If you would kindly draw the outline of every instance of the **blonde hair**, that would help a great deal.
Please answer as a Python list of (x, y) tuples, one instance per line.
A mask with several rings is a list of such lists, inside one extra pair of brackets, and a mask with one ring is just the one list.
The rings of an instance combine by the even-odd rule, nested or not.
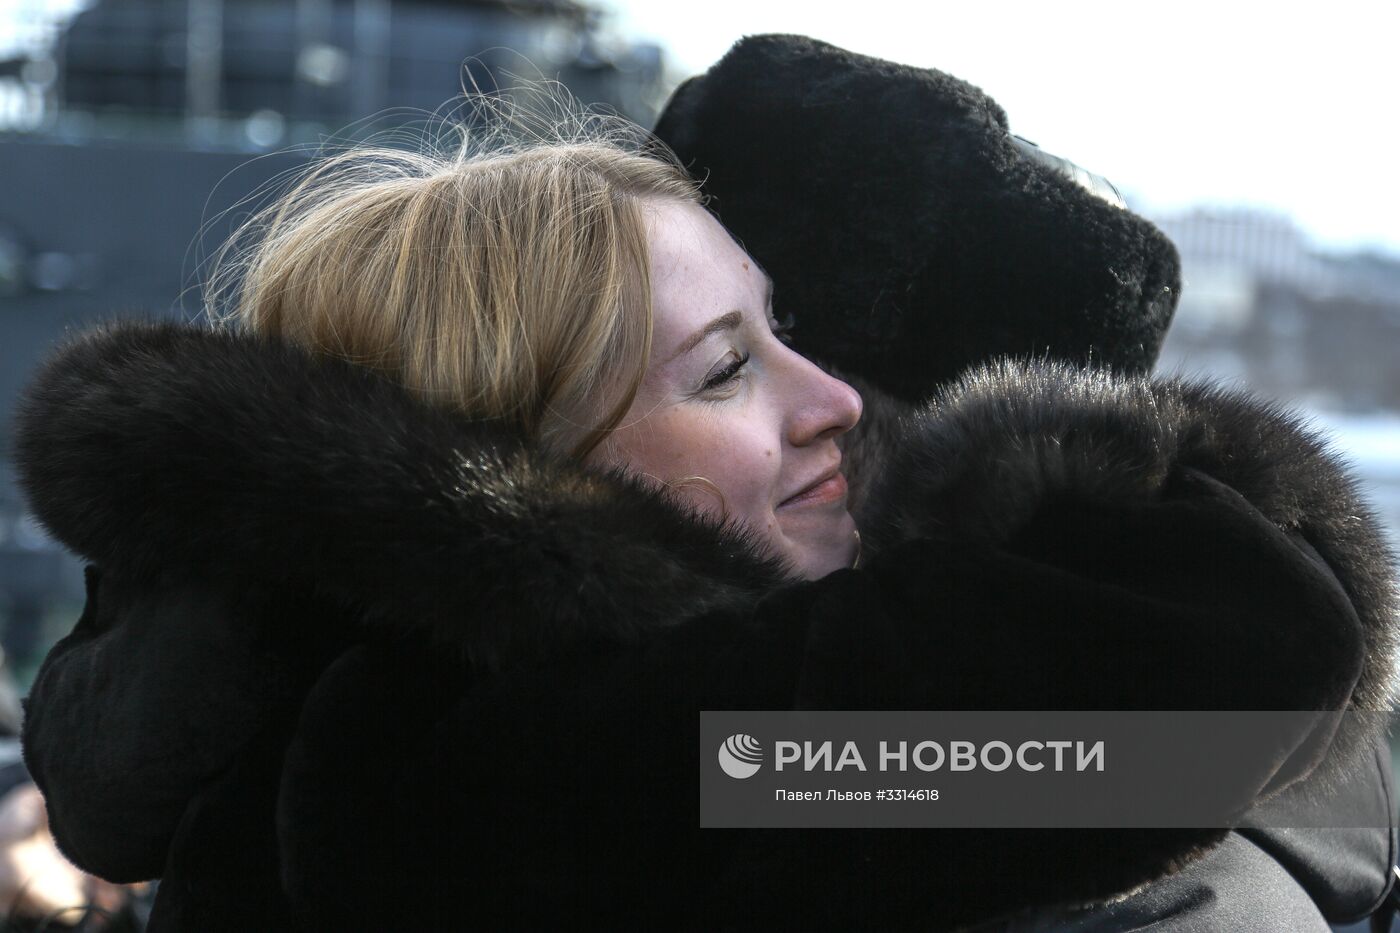
[[(287, 191), (243, 226), (217, 257), (205, 304), (211, 319), (371, 367), (434, 402), (447, 404), (474, 418), (507, 420), (536, 440), (583, 457), (616, 426), (634, 400), (650, 357), (652, 310), (643, 201), (658, 197), (700, 203), (697, 187), (668, 150), (614, 119), (600, 130), (596, 121), (571, 134), (504, 141), (497, 130), (476, 139), (462, 127), (460, 144), (448, 152), (362, 146), (321, 160)], [(621, 393), (610, 407), (602, 399), (619, 387)]]

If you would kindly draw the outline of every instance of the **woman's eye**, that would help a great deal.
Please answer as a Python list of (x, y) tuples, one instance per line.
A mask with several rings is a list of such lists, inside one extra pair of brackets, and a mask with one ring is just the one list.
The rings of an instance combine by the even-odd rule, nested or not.
[(792, 313), (788, 313), (781, 321), (776, 323), (772, 329), (773, 334), (782, 342), (789, 345), (792, 343), (792, 334), (795, 329), (795, 321)]
[(727, 366), (708, 377), (702, 387), (702, 391), (709, 391), (723, 387), (737, 378), (744, 365), (748, 363), (750, 356), (746, 352), (742, 357), (735, 360)]

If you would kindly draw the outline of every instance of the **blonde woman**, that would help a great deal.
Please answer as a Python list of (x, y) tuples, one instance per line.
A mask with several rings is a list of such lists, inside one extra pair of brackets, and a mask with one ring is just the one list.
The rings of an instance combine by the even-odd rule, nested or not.
[[(1305, 515), (1361, 514), (1335, 464), (1290, 420), (1239, 395), (1058, 364), (999, 363), (974, 371), (918, 411), (853, 387), (800, 354), (772, 301), (783, 290), (706, 209), (696, 185), (664, 150), (595, 137), (419, 154), (365, 149), (324, 162), (256, 220), (213, 294), (221, 328), (128, 322), (80, 336), (52, 357), (27, 394), (17, 447), (25, 490), (45, 527), (90, 563), (88, 611), (46, 662), (29, 701), (26, 748), (57, 838), (77, 864), (115, 881), (162, 877), (151, 930), (896, 928), (950, 929), (1046, 905), (1109, 897), (1161, 876), (1220, 841), (1224, 831), (1126, 835), (698, 830), (697, 713), (706, 709), (1166, 708), (1341, 709), (1385, 678), (1383, 576), (1339, 547), (1375, 541), (1374, 527), (1351, 524), (1322, 544), (1342, 582), (1265, 513), (1285, 488)], [(1008, 853), (1041, 867), (1007, 876)], [(1305, 773), (1289, 751), (1278, 773)], [(1220, 678), (1235, 665), (1268, 675)]]

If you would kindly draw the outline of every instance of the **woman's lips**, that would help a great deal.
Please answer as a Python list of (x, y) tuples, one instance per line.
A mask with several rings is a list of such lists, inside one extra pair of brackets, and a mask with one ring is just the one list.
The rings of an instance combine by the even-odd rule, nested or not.
[(779, 508), (787, 508), (806, 505), (827, 503), (844, 500), (847, 493), (847, 485), (844, 475), (838, 472), (827, 479), (808, 488), (802, 492), (779, 503)]

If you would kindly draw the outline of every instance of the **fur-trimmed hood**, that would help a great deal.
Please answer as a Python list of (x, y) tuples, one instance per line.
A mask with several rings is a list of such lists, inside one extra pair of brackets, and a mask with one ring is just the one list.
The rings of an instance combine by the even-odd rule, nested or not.
[[(566, 687), (598, 670), (579, 716), (601, 703), (617, 721), (574, 723), (569, 732), (618, 753), (590, 783), (615, 808), (620, 842), (568, 884), (566, 900), (605, 896), (611, 864), (631, 847), (624, 827), (670, 827), (678, 852), (711, 851), (718, 837), (693, 838), (693, 747), (677, 741), (700, 708), (1004, 708), (1389, 708), (1395, 648), (1392, 554), (1342, 464), (1290, 414), (1240, 392), (1038, 361), (1000, 361), (973, 368), (915, 408), (866, 389), (866, 417), (845, 441), (855, 514), (868, 542), (860, 570), (797, 584), (739, 530), (714, 526), (621, 475), (598, 473), (530, 448), (502, 425), (475, 423), (424, 402), (371, 371), (272, 341), (171, 322), (117, 323), (74, 337), (48, 360), (22, 401), (16, 450), (22, 486), (41, 524), (80, 556), (140, 591), (194, 581), (227, 593), (251, 582), (329, 607), (343, 644), (394, 644), (505, 684), (473, 701), (450, 673), (437, 687), (386, 683), (378, 669), (344, 661), (310, 672), (310, 701), (288, 694), (266, 711), (219, 721), (220, 694), (172, 695), (148, 663), (171, 663), (132, 634), (124, 647), (86, 650), (123, 621), (86, 621), (46, 664), (30, 700), (26, 753), (54, 811), (55, 834), (87, 869), (127, 879), (190, 870), (174, 853), (201, 838), (186, 822), (217, 811), (250, 748), (274, 747), (261, 761), (280, 814), (271, 863), (292, 902), (318, 910), (374, 909), (347, 894), (376, 884), (351, 846), (399, 847), (402, 822), (346, 823), (345, 811), (379, 807), (386, 762), (433, 761), (433, 790), (419, 789), (404, 805), (441, 822), (452, 839), (427, 843), (420, 825), (393, 883), (414, 884), (417, 857), (465, 871), (456, 833), (504, 832), (493, 856), (512, 880), (492, 882), (502, 911), (533, 898), (529, 868), (542, 839), (571, 838), (596, 847), (593, 824), (566, 830), (571, 815), (506, 808), (497, 829), (453, 808), (462, 781), (488, 781), (477, 793), (508, 794), (469, 759), (490, 729), (548, 729)], [(1208, 849), (1220, 832), (1163, 836), (1059, 837), (956, 836), (962, 871), (883, 892), (903, 915), (967, 922), (1010, 908), (1108, 897), (1155, 878)], [(767, 891), (779, 862), (799, 872), (870, 870), (948, 837), (920, 834), (876, 851), (856, 836), (790, 852), (774, 837), (769, 861), (735, 861), (716, 884)], [(179, 734), (199, 768), (137, 758), (120, 782), (104, 779), (124, 738), (82, 723), (115, 701), (156, 737)], [(1059, 866), (1009, 893), (999, 878), (1005, 847)], [(138, 666), (147, 695), (114, 698), (90, 672), (105, 663)], [(634, 733), (667, 722), (675, 760), (641, 759)], [(591, 642), (631, 646), (616, 660), (567, 660)], [(643, 798), (612, 793), (613, 783), (663, 772)], [(232, 819), (251, 825), (264, 818), (240, 790)], [(160, 811), (130, 802), (159, 784)], [(134, 859), (125, 820), (150, 844)], [(1351, 746), (1332, 749), (1341, 769), (1361, 752)], [(1317, 764), (1311, 752), (1287, 773), (1300, 778)], [(232, 672), (229, 704), (250, 701)], [(807, 904), (815, 918), (837, 908), (818, 898)], [(399, 747), (427, 729), (424, 751)]]

